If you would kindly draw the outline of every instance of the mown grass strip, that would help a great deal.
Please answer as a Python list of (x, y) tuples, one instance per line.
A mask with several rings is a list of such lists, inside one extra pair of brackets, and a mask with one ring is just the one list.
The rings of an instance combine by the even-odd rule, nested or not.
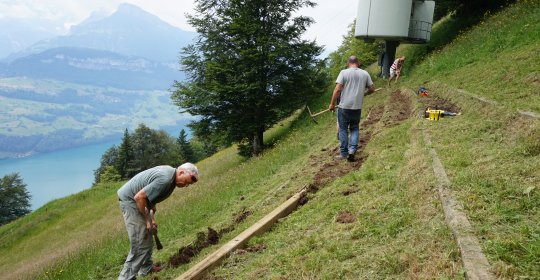
[(439, 195), (443, 208), (446, 222), (453, 232), (457, 243), (460, 248), (462, 260), (465, 268), (467, 278), (471, 280), (484, 280), (495, 279), (493, 274), (490, 272), (491, 267), (481, 248), (467, 217), (463, 211), (463, 207), (455, 200), (449, 189), (451, 185), (443, 166), (435, 150), (432, 146), (431, 138), (427, 130), (423, 129), (424, 137), (432, 159), (432, 166), (438, 182), (438, 188)]

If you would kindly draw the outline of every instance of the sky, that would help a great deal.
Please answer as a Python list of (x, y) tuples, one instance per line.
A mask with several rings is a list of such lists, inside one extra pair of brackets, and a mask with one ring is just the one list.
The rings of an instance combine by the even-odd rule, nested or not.
[[(184, 30), (193, 31), (192, 27), (187, 23), (185, 13), (193, 14), (194, 0), (45, 0), (0, 0), (0, 19), (10, 17), (33, 20), (40, 19), (62, 22), (65, 31), (69, 30), (70, 26), (80, 23), (94, 12), (108, 14), (114, 12), (121, 3), (131, 3), (159, 17), (170, 24)], [(342, 41), (342, 37), (346, 34), (348, 27), (353, 21), (356, 15), (357, 7), (357, 1), (351, 0), (314, 0), (318, 5), (313, 8), (304, 8), (300, 12), (305, 15), (313, 18), (316, 22), (306, 32), (304, 36), (307, 39), (315, 39), (319, 44), (326, 47), (326, 53), (336, 50)]]

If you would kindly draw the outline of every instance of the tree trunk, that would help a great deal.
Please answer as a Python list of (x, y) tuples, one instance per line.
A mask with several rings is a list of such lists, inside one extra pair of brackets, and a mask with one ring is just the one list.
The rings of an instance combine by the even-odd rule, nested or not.
[(258, 156), (263, 150), (264, 146), (263, 139), (263, 135), (264, 129), (260, 129), (254, 133), (253, 146), (253, 154), (254, 156)]

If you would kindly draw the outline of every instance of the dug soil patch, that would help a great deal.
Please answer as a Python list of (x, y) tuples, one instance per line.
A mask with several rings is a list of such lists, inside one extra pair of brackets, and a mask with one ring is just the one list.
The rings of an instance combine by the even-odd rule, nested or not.
[(432, 95), (425, 97), (418, 97), (419, 102), (422, 104), (425, 110), (424, 111), (428, 109), (429, 108), (435, 110), (444, 110), (444, 111), (456, 113), (461, 112), (461, 108), (452, 102), (451, 100), (442, 98), (435, 96), (430, 96)]
[[(395, 126), (407, 119), (412, 115), (412, 103), (409, 96), (400, 91), (396, 91), (391, 94), (386, 105), (379, 105), (369, 109), (367, 117), (360, 125), (360, 132), (358, 148), (355, 160), (351, 162), (333, 160), (322, 165), (319, 170), (315, 175), (313, 181), (308, 187), (308, 192), (314, 193), (323, 186), (332, 181), (349, 173), (354, 170), (358, 170), (369, 156), (363, 151), (371, 139), (380, 129)], [(332, 159), (339, 154), (339, 144), (337, 143), (335, 149), (324, 150), (321, 156), (330, 156)], [(383, 124), (379, 128), (379, 123)]]
[(201, 232), (197, 233), (197, 237), (196, 241), (189, 245), (183, 247), (179, 249), (178, 253), (169, 258), (168, 264), (172, 267), (177, 267), (183, 264), (189, 263), (193, 257), (197, 255), (201, 250), (213, 244), (218, 244), (220, 236), (217, 231), (209, 227), (207, 233)]
[(337, 217), (336, 220), (336, 222), (341, 223), (351, 223), (355, 222), (357, 218), (351, 213), (347, 211), (343, 212), (340, 212)]
[(389, 127), (394, 126), (407, 119), (411, 116), (412, 110), (412, 103), (409, 97), (405, 94), (400, 91), (396, 91), (391, 94), (390, 100), (386, 114), (383, 122), (385, 127)]

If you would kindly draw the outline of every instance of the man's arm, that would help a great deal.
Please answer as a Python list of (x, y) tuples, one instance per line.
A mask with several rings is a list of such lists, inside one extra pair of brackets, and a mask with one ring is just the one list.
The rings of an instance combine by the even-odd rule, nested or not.
[(343, 89), (343, 85), (339, 83), (337, 83), (332, 96), (331, 102), (329, 106), (329, 110), (333, 112), (336, 106), (336, 101), (337, 99), (340, 95)]
[(149, 209), (147, 201), (148, 198), (146, 193), (142, 188), (134, 197), (135, 202), (139, 211), (143, 216), (144, 217), (147, 224), (147, 228), (150, 229), (155, 222), (151, 219), (147, 209)]
[(366, 96), (371, 94), (371, 93), (375, 92), (375, 88), (373, 83), (370, 87), (368, 87), (364, 95)]

